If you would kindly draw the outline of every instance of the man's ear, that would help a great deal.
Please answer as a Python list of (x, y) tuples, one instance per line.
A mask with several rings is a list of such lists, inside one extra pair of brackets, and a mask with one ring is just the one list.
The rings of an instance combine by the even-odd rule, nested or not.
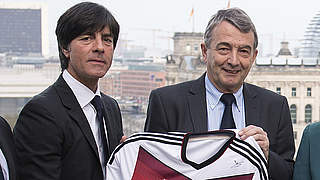
[(253, 56), (252, 65), (254, 63), (258, 54), (258, 50), (256, 48), (254, 53)]
[(64, 55), (68, 58), (69, 58), (70, 54), (70, 50), (62, 48), (62, 51)]
[(207, 63), (207, 49), (204, 43), (201, 43), (201, 47), (202, 55), (204, 62)]

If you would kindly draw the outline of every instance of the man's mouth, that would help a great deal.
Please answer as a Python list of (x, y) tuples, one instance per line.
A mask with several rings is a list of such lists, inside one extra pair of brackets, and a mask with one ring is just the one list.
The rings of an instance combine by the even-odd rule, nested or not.
[(90, 59), (89, 62), (94, 62), (106, 64), (107, 63), (103, 60), (97, 59)]
[(229, 73), (234, 74), (238, 74), (236, 73), (240, 72), (240, 70), (236, 70), (224, 69), (223, 67), (223, 70)]

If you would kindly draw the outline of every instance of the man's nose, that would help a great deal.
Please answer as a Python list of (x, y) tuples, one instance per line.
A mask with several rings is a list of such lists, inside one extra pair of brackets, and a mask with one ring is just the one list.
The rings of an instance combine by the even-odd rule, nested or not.
[(94, 44), (93, 51), (104, 52), (104, 48), (102, 39), (100, 38), (96, 38), (94, 42)]
[(237, 66), (239, 63), (240, 62), (238, 57), (238, 53), (237, 49), (233, 49), (229, 55), (228, 60), (228, 64), (232, 65), (233, 66)]

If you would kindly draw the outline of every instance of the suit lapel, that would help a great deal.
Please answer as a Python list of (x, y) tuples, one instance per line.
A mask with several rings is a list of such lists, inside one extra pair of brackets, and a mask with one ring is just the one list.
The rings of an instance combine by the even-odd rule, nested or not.
[(246, 83), (244, 83), (243, 91), (245, 107), (245, 116), (246, 126), (251, 125), (259, 125), (259, 114), (260, 110), (259, 107), (259, 103), (257, 95), (255, 91)]
[(208, 131), (207, 118), (206, 98), (205, 89), (205, 85), (204, 81), (205, 75), (204, 73), (200, 78), (195, 81), (190, 89), (189, 93), (187, 98), (188, 98), (189, 109), (191, 114), (191, 120), (193, 124), (192, 124), (194, 128), (194, 132), (203, 132)]
[(88, 142), (99, 160), (99, 156), (97, 146), (94, 137), (87, 119), (86, 118), (75, 96), (70, 88), (67, 84), (62, 77), (62, 75), (60, 75), (60, 76), (54, 85), (57, 90), (57, 92), (63, 104), (67, 109), (67, 112), (71, 118), (73, 120), (77, 123), (81, 130), (85, 138)]

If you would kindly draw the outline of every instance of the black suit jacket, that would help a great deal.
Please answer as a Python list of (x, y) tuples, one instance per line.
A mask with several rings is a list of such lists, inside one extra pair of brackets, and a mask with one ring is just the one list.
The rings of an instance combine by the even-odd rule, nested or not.
[[(14, 134), (20, 166), (19, 171), (24, 180), (74, 180), (78, 179), (85, 180), (103, 180), (103, 174), (99, 159), (97, 147), (89, 124), (73, 92), (61, 76), (58, 79), (54, 84), (38, 95), (32, 98), (25, 106), (21, 112), (14, 128)], [(102, 100), (106, 113), (104, 117), (107, 121), (107, 128), (110, 152), (114, 150), (123, 135), (121, 115), (117, 102), (109, 96), (102, 94)]]
[[(265, 89), (249, 84), (245, 83), (243, 89), (245, 108), (246, 125), (253, 125), (261, 127), (268, 133), (270, 148), (270, 153), (268, 162), (269, 166), (269, 173), (274, 180), (284, 180), (292, 178), (293, 167), (294, 163), (293, 158), (295, 150), (291, 119), (287, 101), (285, 97)], [(175, 131), (192, 132), (203, 132), (208, 131), (207, 118), (206, 93), (205, 86), (205, 74), (198, 79), (171, 86), (160, 88), (152, 91), (150, 95), (147, 117), (144, 131), (161, 132)]]
[(16, 168), (17, 164), (16, 150), (15, 150), (13, 138), (10, 126), (9, 125), (6, 121), (7, 120), (3, 119), (0, 115), (0, 148), (2, 152), (6, 159), (9, 171), (9, 179), (12, 180), (16, 180), (18, 179), (17, 172)]

